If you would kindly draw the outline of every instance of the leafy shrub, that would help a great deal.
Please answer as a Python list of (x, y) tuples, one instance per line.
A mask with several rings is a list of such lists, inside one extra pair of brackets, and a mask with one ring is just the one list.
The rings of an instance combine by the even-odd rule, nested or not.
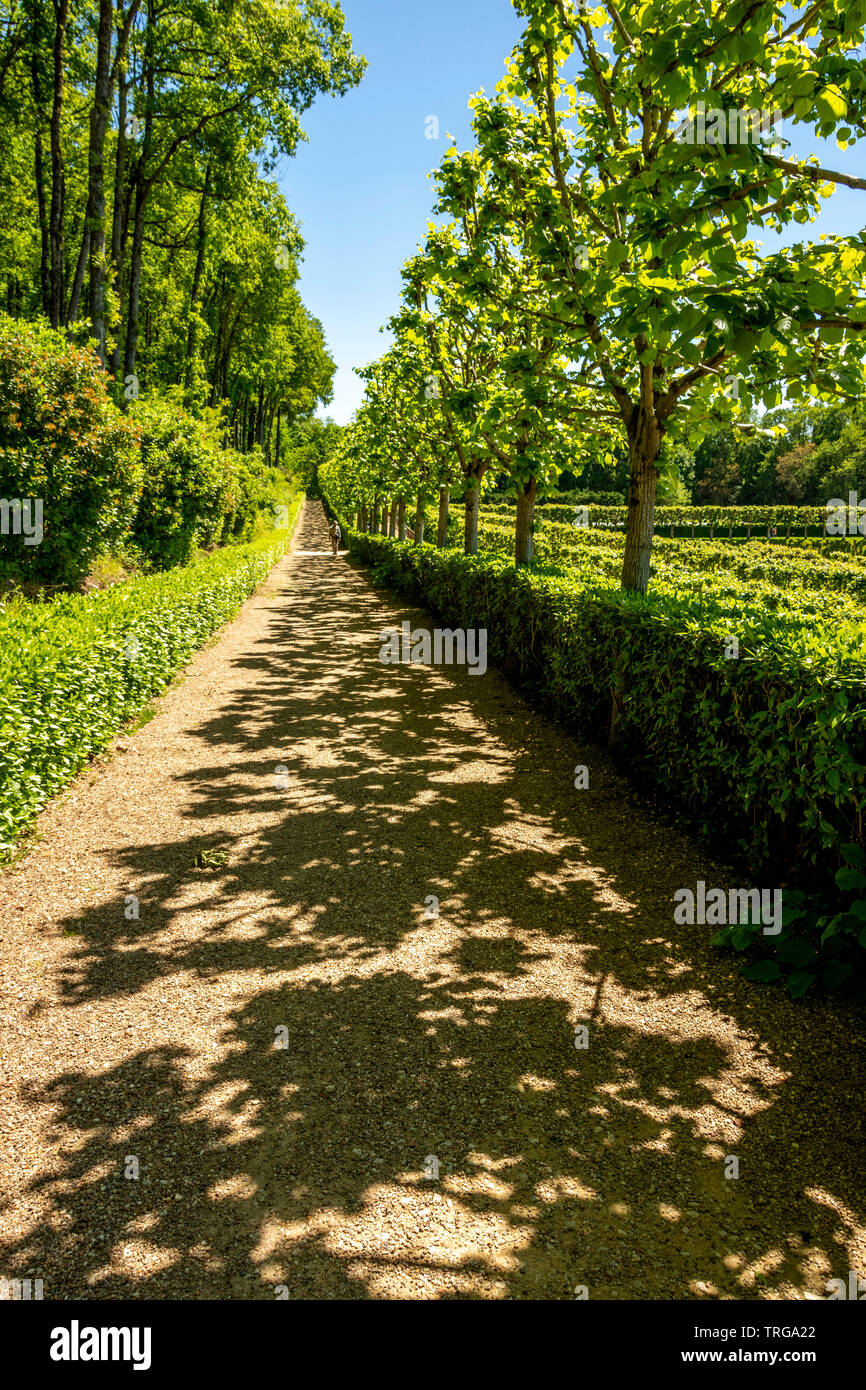
[[(842, 846), (841, 853), (844, 863), (836, 872), (835, 884), (839, 894), (838, 910), (828, 909), (826, 899), (798, 890), (784, 890), (782, 931), (772, 939), (772, 954), (744, 965), (742, 973), (749, 979), (766, 983), (785, 982), (790, 996), (798, 999), (818, 980), (828, 989), (842, 989), (861, 1000), (866, 998), (866, 854), (858, 844)], [(755, 954), (758, 946), (767, 946), (761, 923), (727, 926), (713, 938), (713, 945)]]
[[(606, 507), (621, 507), (625, 504), (623, 494), (618, 492), (588, 491), (576, 486), (572, 489), (561, 489), (556, 493), (539, 501), (536, 509), (545, 512), (560, 506), (565, 507), (572, 515), (575, 505), (590, 505)], [(516, 496), (513, 489), (498, 498), (490, 498), (494, 503), (507, 504), (511, 509), (516, 509)], [(481, 499), (483, 508), (487, 499)]]
[(13, 599), (0, 614), (0, 848), (8, 850), (21, 830), (100, 748), (167, 686), (173, 675), (213, 631), (232, 617), (285, 551), (303, 496), (297, 497), (288, 531), (272, 532), (252, 544), (223, 549), (181, 569), (129, 581), (90, 596), (66, 595), (42, 606)]
[(266, 466), (260, 448), (247, 456), (227, 450), (226, 463), (230, 478), (221, 537), (222, 543), (237, 543), (250, 540), (260, 525), (263, 529), (273, 528), (277, 507), (293, 504), (293, 497), (287, 477), (281, 469)]
[(193, 417), (169, 399), (153, 396), (135, 402), (131, 411), (140, 431), (143, 475), (141, 496), (132, 529), (132, 539), (156, 567), (164, 569), (187, 562), (196, 548), (218, 540), (223, 530), (224, 519), (232, 497), (233, 464), (220, 447), (217, 422), (209, 416)]
[(23, 535), (3, 536), (3, 571), (8, 577), (51, 585), (73, 585), (85, 577), (94, 558), (121, 539), (135, 511), (140, 490), (140, 466), (135, 428), (111, 401), (102, 367), (91, 351), (70, 345), (61, 331), (0, 317), (0, 496), (4, 499), (41, 499), (44, 534), (40, 544), (25, 545)]
[[(864, 624), (855, 618), (823, 627), (815, 623), (814, 611), (838, 612), (838, 598), (826, 610), (810, 608), (808, 594), (772, 612), (762, 600), (748, 608), (743, 595), (770, 593), (748, 581), (722, 582), (710, 574), (704, 594), (688, 579), (645, 597), (622, 592), (600, 561), (600, 548), (588, 546), (568, 575), (517, 570), (504, 555), (475, 556), (359, 535), (346, 527), (351, 551), (376, 567), (389, 585), (428, 605), (454, 625), (487, 627), (489, 657), (564, 718), (604, 741), (614, 692), (619, 698), (618, 745), (634, 770), (685, 811), (696, 826), (735, 847), (754, 869), (784, 866), (815, 877), (844, 844), (863, 841), (862, 805), (866, 796), (866, 729)], [(740, 659), (726, 660), (725, 644), (732, 630), (738, 634)]]
[[(753, 873), (806, 883), (811, 893), (784, 888), (785, 923), (780, 938), (761, 938), (777, 958), (751, 967), (753, 979), (786, 979), (794, 995), (818, 978), (829, 987), (862, 983), (866, 948), (866, 861), (862, 809), (866, 796), (866, 625), (856, 619), (818, 626), (805, 598), (774, 614), (757, 597), (770, 591), (734, 581), (729, 590), (712, 574), (720, 593), (695, 596), (692, 582), (644, 597), (622, 592), (600, 562), (607, 548), (618, 573), (619, 557), (609, 546), (585, 545), (572, 572), (561, 575), (518, 569), (499, 554), (474, 556), (360, 535), (347, 528), (350, 549), (383, 582), (439, 613), (450, 625), (487, 628), (489, 658), (556, 715), (602, 742), (606, 737), (613, 693), (620, 700), (617, 747), (632, 771), (688, 816), (694, 827), (737, 851)], [(760, 927), (734, 927), (716, 940), (743, 950), (752, 945)], [(734, 629), (740, 637), (740, 659), (725, 660), (725, 638)]]

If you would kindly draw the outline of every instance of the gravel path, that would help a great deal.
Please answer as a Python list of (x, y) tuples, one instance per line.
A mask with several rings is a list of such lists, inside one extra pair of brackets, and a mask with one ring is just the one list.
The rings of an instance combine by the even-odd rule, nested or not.
[[(824, 1297), (827, 1278), (865, 1270), (862, 1096), (866, 1071), (863, 1015), (820, 999), (793, 1005), (780, 993), (750, 985), (708, 943), (712, 928), (673, 926), (673, 891), (686, 885), (739, 886), (737, 879), (632, 797), (607, 758), (532, 712), (495, 672), (379, 664), (379, 629), (424, 616), (373, 589), (361, 570), (329, 554), (322, 508), (308, 502), (293, 552), (158, 705), (154, 718), (87, 773), (40, 818), (38, 844), (0, 882), (4, 1147), (0, 1173), (0, 1274), (43, 1278), (45, 1298), (273, 1299), (282, 1285), (291, 1298), (573, 1298), (581, 1285), (593, 1299)], [(589, 766), (589, 790), (574, 789), (575, 765)], [(217, 851), (217, 867), (195, 867), (201, 850)], [(429, 895), (439, 899), (440, 918), (424, 920)]]

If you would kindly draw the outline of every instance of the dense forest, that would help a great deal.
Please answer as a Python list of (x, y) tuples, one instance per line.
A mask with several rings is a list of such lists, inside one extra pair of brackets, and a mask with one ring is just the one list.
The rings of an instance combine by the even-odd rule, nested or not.
[[(310, 448), (310, 434), (328, 436), (312, 419), (318, 405), (331, 401), (334, 369), (321, 325), (304, 306), (296, 286), (304, 238), (276, 182), (280, 164), (304, 138), (301, 117), (318, 95), (344, 93), (360, 80), (365, 62), (355, 55), (338, 5), (280, 0), (240, 0), (173, 6), (157, 0), (24, 0), (0, 5), (0, 270), (4, 387), (0, 419), (0, 475), (5, 495), (44, 495), (56, 534), (60, 516), (86, 511), (91, 532), (122, 533), (130, 519), (106, 514), (101, 500), (83, 500), (85, 462), (75, 457), (81, 440), (69, 411), (97, 412), (102, 433), (92, 463), (103, 476), (101, 491), (124, 495), (138, 486), (119, 442), (124, 427), (115, 420), (111, 446), (105, 431), (111, 404), (129, 418), (128, 447), (144, 446), (143, 471), (166, 502), (165, 478), (154, 482), (158, 453), (173, 452), (175, 469), (222, 473), (201, 483), (211, 495), (211, 525), (191, 528), (197, 540), (214, 538), (217, 520), (231, 514), (230, 531), (245, 535), (251, 514), (273, 501), (270, 470), (290, 467), (293, 444)], [(83, 565), (50, 562), (51, 544), (25, 568), (45, 581), (78, 578)], [(51, 432), (64, 437), (63, 466), (71, 475), (60, 506), (54, 467), (45, 463)], [(43, 390), (22, 405), (22, 382), (41, 376)], [(186, 558), (190, 547), (161, 546), (164, 563)], [(152, 502), (145, 477), (137, 499), (146, 513)], [(195, 486), (179, 480), (176, 489), (188, 503)], [(232, 490), (245, 494), (240, 510), (231, 501)]]

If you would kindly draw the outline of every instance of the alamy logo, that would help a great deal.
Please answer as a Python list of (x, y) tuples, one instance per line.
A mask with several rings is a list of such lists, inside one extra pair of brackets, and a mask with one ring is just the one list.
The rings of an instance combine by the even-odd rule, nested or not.
[(151, 1364), (151, 1345), (152, 1333), (150, 1327), (80, 1327), (79, 1321), (73, 1319), (69, 1327), (54, 1327), (51, 1333), (50, 1358), (56, 1361), (132, 1361), (134, 1370), (148, 1370)]
[(4, 499), (0, 500), (0, 535), (24, 535), (24, 545), (39, 545), (43, 538), (43, 506), (42, 499)]
[(487, 630), (435, 629), (432, 634), (426, 629), (411, 630), (411, 623), (404, 621), (400, 629), (386, 629), (381, 632), (379, 660), (384, 664), (468, 665), (470, 675), (483, 675), (487, 668)]
[(0, 1301), (41, 1301), (43, 1297), (43, 1281), (40, 1277), (34, 1280), (0, 1277)]
[(845, 502), (839, 498), (830, 499), (826, 505), (828, 515), (825, 527), (826, 535), (866, 535), (866, 499), (859, 502), (857, 491), (849, 491), (847, 509)]
[(779, 109), (732, 108), (726, 111), (720, 108), (707, 109), (705, 101), (698, 100), (694, 113), (690, 112), (673, 131), (676, 142), (701, 145), (708, 144), (737, 144), (760, 143), (770, 138), (773, 145), (777, 145), (781, 138), (783, 112)]
[(778, 935), (782, 928), (783, 898), (782, 890), (732, 889), (726, 893), (723, 889), (706, 889), (705, 881), (698, 881), (696, 893), (687, 888), (676, 890), (674, 897), (675, 904), (674, 919), (675, 924), (737, 925), (762, 924), (764, 935)]
[(828, 1300), (857, 1300), (862, 1301), (866, 1300), (866, 1280), (861, 1277), (854, 1271), (849, 1271), (847, 1290), (844, 1280), (837, 1278), (830, 1279), (825, 1286), (828, 1292)]

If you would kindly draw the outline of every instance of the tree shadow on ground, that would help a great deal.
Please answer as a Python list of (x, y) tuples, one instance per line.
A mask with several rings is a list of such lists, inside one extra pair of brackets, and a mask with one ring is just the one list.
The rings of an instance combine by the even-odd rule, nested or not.
[[(6, 1274), (38, 1270), (50, 1292), (76, 1297), (251, 1298), (382, 1297), (570, 1297), (583, 1285), (591, 1298), (824, 1296), (826, 1280), (863, 1266), (862, 1114), (855, 1107), (865, 1076), (861, 1018), (852, 1010), (818, 1000), (798, 1004), (746, 983), (708, 946), (709, 929), (673, 926), (673, 891), (711, 873), (700, 851), (637, 805), (609, 761), (530, 711), (493, 670), (481, 679), (459, 670), (383, 667), (378, 658), (380, 628), (425, 616), (385, 599), (342, 559), (297, 556), (255, 649), (233, 663), (231, 688), (195, 731), (202, 758), (172, 794), (186, 798), (190, 831), (181, 839), (105, 851), (119, 889), (141, 898), (141, 919), (126, 922), (115, 901), (58, 922), (81, 943), (61, 981), (63, 1007), (78, 1013), (111, 1002), (131, 1008), (162, 982), (182, 1013), (184, 977), (213, 981), (214, 1015), (142, 1039), (98, 1074), (71, 1069), (25, 1095), (33, 1108), (51, 1107), (52, 1153), (27, 1190), (47, 1213), (4, 1253)], [(201, 873), (192, 864), (202, 848), (226, 851), (225, 866)], [(322, 523), (308, 506), (300, 547), (316, 550)], [(590, 766), (590, 791), (573, 789), (575, 764)]]

